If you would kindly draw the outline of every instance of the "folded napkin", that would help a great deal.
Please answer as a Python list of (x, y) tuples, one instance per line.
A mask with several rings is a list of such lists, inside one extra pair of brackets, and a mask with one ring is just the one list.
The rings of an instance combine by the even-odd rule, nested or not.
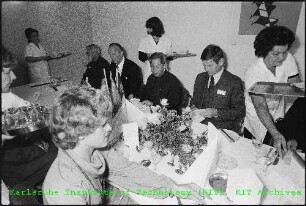
[(236, 204), (241, 205), (257, 205), (259, 204), (261, 199), (261, 195), (257, 195), (257, 191), (263, 189), (263, 184), (256, 174), (252, 168), (236, 168), (229, 171), (228, 179), (227, 183), (227, 187), (226, 191), (228, 198)]
[(129, 123), (137, 122), (139, 128), (141, 129), (145, 129), (148, 121), (146, 116), (142, 111), (127, 100), (126, 101), (127, 114)]
[(139, 146), (139, 141), (138, 126), (136, 122), (132, 123), (130, 123), (124, 124), (122, 126), (123, 130), (123, 134), (124, 140), (125, 145), (132, 147), (137, 146)]

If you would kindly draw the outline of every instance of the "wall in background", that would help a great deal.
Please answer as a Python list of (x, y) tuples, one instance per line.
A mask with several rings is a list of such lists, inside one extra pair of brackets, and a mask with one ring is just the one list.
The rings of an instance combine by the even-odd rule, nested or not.
[(18, 74), (16, 82), (21, 81), (23, 83), (28, 81), (25, 73), (27, 64), (24, 59), (24, 51), (27, 41), (23, 31), (29, 27), (36, 28), (39, 32), (41, 42), (48, 54), (52, 54), (54, 52), (59, 52), (68, 51), (72, 53), (70, 57), (59, 60), (53, 60), (49, 61), (52, 76), (59, 76), (73, 80), (75, 82), (79, 82), (85, 69), (87, 59), (85, 53), (85, 47), (92, 42), (92, 33), (89, 12), (88, 2), (10, 2), (2, 2), (2, 43), (6, 46), (16, 55), (18, 59), (24, 66), (16, 69), (15, 73)]
[[(240, 2), (102, 2), (90, 2), (90, 14), (92, 21), (93, 37), (93, 41), (102, 47), (104, 55), (109, 61), (110, 59), (107, 53), (107, 48), (110, 43), (117, 42), (121, 44), (126, 48), (129, 58), (133, 60), (141, 66), (143, 65), (138, 59), (138, 54), (137, 49), (141, 40), (146, 34), (145, 23), (147, 19), (153, 16), (158, 16), (164, 24), (166, 34), (173, 40), (173, 47), (174, 51), (187, 50), (198, 55), (196, 57), (176, 59), (171, 64), (171, 70), (182, 82), (188, 90), (192, 94), (194, 81), (197, 74), (203, 71), (203, 68), (200, 56), (204, 48), (209, 44), (217, 44), (226, 52), (228, 59), (228, 70), (242, 78), (247, 67), (256, 60), (253, 47), (254, 35), (250, 36), (238, 36), (239, 23), (241, 4)], [(304, 31), (305, 27), (305, 2), (303, 5), (297, 30), (297, 34), (300, 44), (298, 48), (295, 44), (293, 50), (296, 50), (294, 54), (300, 67), (303, 79), (305, 75), (304, 71), (305, 35)]]
[[(217, 44), (225, 51), (228, 57), (228, 70), (242, 78), (246, 68), (256, 60), (253, 48), (253, 43), (255, 36), (238, 36), (241, 2), (116, 2), (35, 2), (2, 2), (2, 43), (10, 49), (19, 59), (23, 67), (25, 67), (23, 53), (27, 41), (24, 35), (24, 31), (28, 26), (39, 30), (42, 43), (48, 53), (66, 51), (71, 51), (73, 55), (65, 59), (49, 62), (53, 75), (71, 79), (75, 82), (79, 82), (85, 69), (86, 60), (85, 46), (93, 42), (102, 47), (103, 56), (108, 60), (107, 48), (110, 43), (117, 42), (121, 44), (126, 48), (129, 58), (142, 66), (142, 62), (138, 60), (137, 49), (141, 40), (146, 34), (145, 23), (147, 19), (153, 16), (157, 16), (163, 21), (167, 35), (172, 39), (174, 51), (187, 50), (198, 55), (196, 57), (177, 59), (171, 63), (171, 70), (192, 94), (194, 81), (197, 74), (203, 71), (203, 67), (200, 58), (203, 49), (209, 44)], [(292, 49), (299, 65), (303, 80), (305, 77), (305, 2), (303, 2), (297, 29), (297, 40)], [(26, 83), (27, 79), (25, 70), (17, 68), (20, 73), (16, 72), (19, 79)]]

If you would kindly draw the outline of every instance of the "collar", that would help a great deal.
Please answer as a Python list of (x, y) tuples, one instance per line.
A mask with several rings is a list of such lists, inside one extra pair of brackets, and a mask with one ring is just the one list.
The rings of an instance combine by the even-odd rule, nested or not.
[(64, 151), (63, 149), (59, 148), (59, 155), (62, 156), (64, 155), (67, 156), (65, 157), (70, 159), (71, 158), (74, 160), (83, 171), (86, 172), (95, 177), (99, 177), (100, 176), (104, 173), (106, 166), (106, 164), (103, 156), (100, 151), (96, 150), (94, 151), (90, 162), (88, 162), (77, 156), (73, 153), (71, 151), (67, 150)]
[[(214, 80), (214, 85), (216, 85), (220, 78), (223, 73), (224, 69), (224, 67), (222, 67), (222, 68), (219, 72), (214, 75), (213, 74)], [(208, 86), (210, 83), (210, 78), (209, 76)]]

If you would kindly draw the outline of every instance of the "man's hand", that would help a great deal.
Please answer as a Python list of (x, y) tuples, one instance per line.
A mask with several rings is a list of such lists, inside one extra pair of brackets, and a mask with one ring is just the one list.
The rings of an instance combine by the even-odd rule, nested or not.
[(142, 103), (148, 106), (152, 106), (154, 104), (152, 102), (148, 100), (144, 100)]
[(209, 108), (205, 109), (201, 109), (200, 114), (202, 116), (206, 118), (217, 117), (217, 109), (212, 108)]
[(273, 136), (273, 147), (275, 147), (281, 158), (283, 158), (282, 147), (284, 151), (284, 155), (287, 151), (287, 146), (286, 141), (283, 135), (279, 133), (277, 136)]
[(172, 191), (191, 191), (191, 194), (188, 196), (177, 196), (177, 197), (185, 199), (190, 199), (195, 201), (197, 205), (198, 204), (206, 204), (204, 196), (201, 196), (199, 192), (201, 188), (197, 185), (193, 183), (189, 183), (191, 184), (175, 184), (172, 189)]
[(288, 150), (296, 150), (296, 149), (298, 145), (297, 141), (293, 139), (288, 141), (287, 142), (287, 146)]

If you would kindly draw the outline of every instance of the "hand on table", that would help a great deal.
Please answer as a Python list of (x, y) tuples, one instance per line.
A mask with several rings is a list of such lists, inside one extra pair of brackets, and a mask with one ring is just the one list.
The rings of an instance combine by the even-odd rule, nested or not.
[(197, 205), (198, 204), (206, 204), (204, 196), (201, 196), (199, 192), (201, 188), (197, 185), (193, 183), (189, 183), (191, 184), (175, 184), (172, 189), (172, 192), (173, 190), (175, 195), (175, 191), (191, 191), (191, 195), (189, 196), (177, 196), (177, 197), (185, 199), (190, 199), (195, 201)]
[[(276, 148), (277, 151), (281, 158), (283, 158), (283, 157), (286, 152), (287, 154), (287, 146), (286, 141), (283, 135), (279, 133), (278, 135), (273, 137), (273, 147)], [(284, 154), (282, 152), (282, 148), (284, 150)]]

